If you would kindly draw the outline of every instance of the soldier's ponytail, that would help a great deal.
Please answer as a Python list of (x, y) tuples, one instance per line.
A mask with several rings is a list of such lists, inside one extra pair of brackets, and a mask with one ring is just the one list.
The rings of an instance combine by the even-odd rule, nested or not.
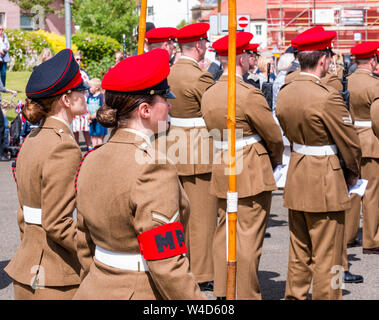
[(53, 97), (35, 100), (33, 99), (26, 98), (26, 102), (24, 108), (23, 106), (22, 113), (23, 115), (30, 123), (35, 124), (42, 120), (44, 120), (47, 116), (52, 110), (56, 101), (58, 101), (61, 96), (62, 95), (58, 95)]
[(154, 99), (154, 95), (131, 95), (123, 92), (119, 92), (106, 90), (105, 95), (105, 104), (97, 110), (96, 118), (99, 123), (103, 126), (109, 128), (115, 127), (116, 128), (120, 128), (127, 127), (126, 122), (130, 118), (132, 113), (141, 103), (145, 103), (152, 104)]

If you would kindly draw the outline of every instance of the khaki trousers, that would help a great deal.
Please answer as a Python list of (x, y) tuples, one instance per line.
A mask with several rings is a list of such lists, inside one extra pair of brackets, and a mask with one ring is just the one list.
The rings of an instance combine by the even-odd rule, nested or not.
[(52, 287), (48, 287), (33, 289), (30, 285), (26, 285), (18, 282), (14, 280), (13, 282), (14, 290), (14, 299), (17, 300), (71, 300), (79, 287), (79, 285), (66, 286)]
[(361, 165), (361, 175), (362, 179), (367, 179), (368, 183), (365, 194), (362, 199), (362, 210), (363, 220), (362, 229), (363, 235), (362, 244), (363, 248), (372, 248), (379, 247), (379, 175), (379, 159), (369, 158), (362, 158)]
[(356, 194), (352, 194), (350, 200), (351, 206), (347, 211), (346, 209), (345, 222), (345, 232), (346, 240), (347, 244), (353, 243), (356, 239), (360, 224), (361, 201), (361, 197), (360, 196)]
[(344, 224), (345, 212), (309, 213), (289, 209), (289, 221), (290, 239), (288, 269), (285, 294), (285, 299), (293, 299), (306, 300), (313, 278), (312, 300), (331, 300), (342, 299), (342, 283), (343, 273), (342, 260), (344, 241)]
[[(267, 226), (270, 210), (272, 197), (271, 192), (263, 192), (255, 196), (238, 199), (237, 226), (237, 240), (236, 244), (237, 256), (236, 289), (237, 295), (237, 299), (253, 299), (258, 300), (262, 299), (260, 289), (258, 277), (258, 270), (262, 249), (265, 231)], [(227, 264), (226, 231), (226, 199), (218, 199), (218, 209), (220, 220), (215, 235), (213, 247), (214, 257), (215, 280), (214, 285), (214, 295), (218, 297), (226, 296)]]
[(185, 233), (185, 239), (188, 251), (187, 256), (190, 262), (190, 271), (194, 274), (196, 281), (200, 283), (214, 280), (213, 260), (212, 247), (214, 234), (217, 224), (217, 198), (209, 193), (210, 187), (211, 173), (187, 176), (180, 176), (180, 180), (189, 199), (190, 203), (190, 213)]

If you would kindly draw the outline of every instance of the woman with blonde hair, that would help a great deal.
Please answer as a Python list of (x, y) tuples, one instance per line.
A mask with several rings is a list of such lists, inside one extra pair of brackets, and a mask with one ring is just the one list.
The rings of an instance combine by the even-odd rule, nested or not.
[(53, 55), (50, 49), (51, 48), (43, 48), (43, 49), (39, 57), (40, 63), (42, 63), (48, 60), (53, 57)]

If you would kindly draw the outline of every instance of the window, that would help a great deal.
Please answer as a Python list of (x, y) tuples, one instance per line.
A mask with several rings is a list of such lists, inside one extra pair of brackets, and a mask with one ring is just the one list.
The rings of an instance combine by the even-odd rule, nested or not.
[(262, 35), (262, 25), (256, 25), (255, 28), (255, 34), (258, 35)]
[(20, 28), (26, 30), (33, 30), (33, 20), (31, 15), (23, 14), (21, 14), (20, 19)]
[(149, 6), (148, 8), (147, 6), (147, 15), (149, 16), (153, 16), (154, 14), (154, 7), (153, 6)]
[(5, 26), (5, 13), (1, 12), (0, 13), (0, 26)]

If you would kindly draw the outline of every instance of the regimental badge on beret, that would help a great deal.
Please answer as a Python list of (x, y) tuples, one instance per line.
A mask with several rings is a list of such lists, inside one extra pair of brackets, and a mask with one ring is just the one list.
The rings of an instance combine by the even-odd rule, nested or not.
[(102, 88), (106, 90), (127, 93), (131, 95), (152, 95), (157, 94), (167, 98), (175, 98), (175, 96), (170, 90), (167, 80), (170, 70), (168, 55), (167, 50), (157, 48), (143, 54), (124, 59), (106, 73), (102, 81)]
[(26, 88), (26, 96), (31, 99), (39, 99), (54, 96), (68, 91), (69, 90), (88, 90), (89, 86), (84, 83), (81, 75), (78, 63), (75, 61), (72, 50), (68, 49), (64, 49), (50, 59), (37, 66), (32, 73), (28, 81)]

